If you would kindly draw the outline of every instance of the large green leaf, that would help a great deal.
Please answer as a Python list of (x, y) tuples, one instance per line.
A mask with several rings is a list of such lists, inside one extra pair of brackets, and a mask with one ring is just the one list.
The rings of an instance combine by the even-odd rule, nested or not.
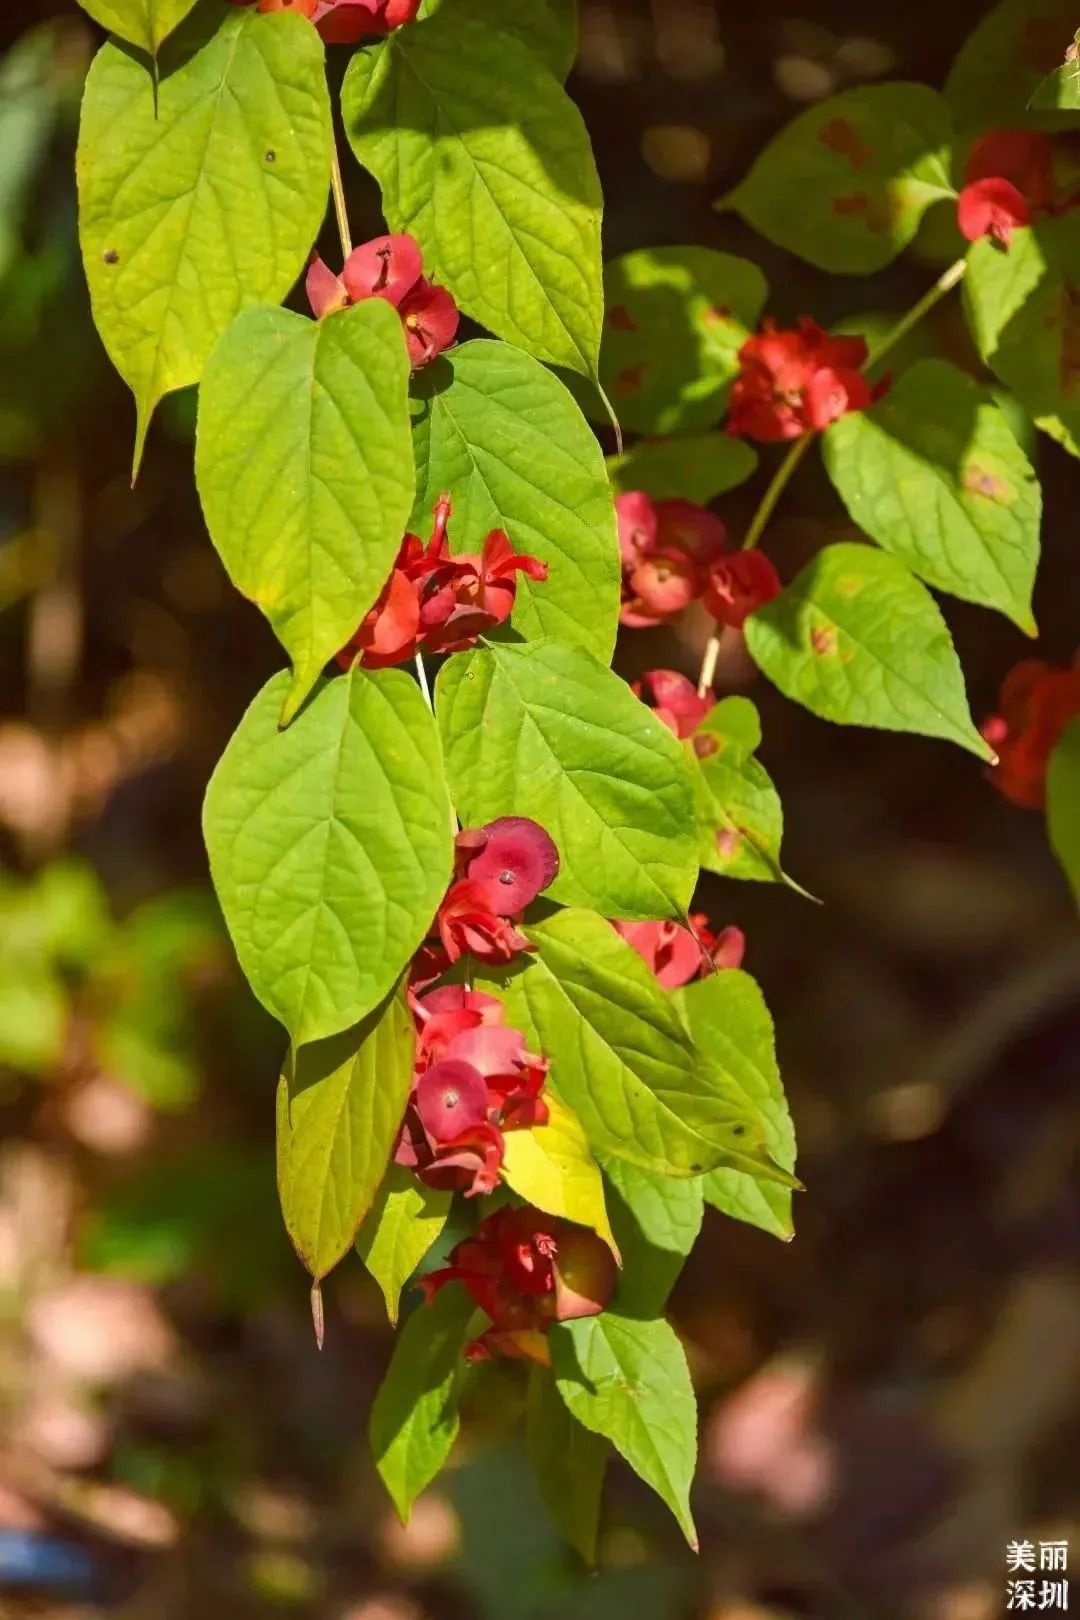
[[(676, 996), (697, 1046), (714, 1057), (735, 1080), (764, 1120), (767, 1147), (775, 1162), (794, 1173), (796, 1153), (795, 1136), (776, 1059), (773, 1023), (760, 988), (747, 973), (729, 969), (682, 988)], [(787, 1240), (794, 1235), (790, 1189), (735, 1170), (719, 1169), (708, 1175), (704, 1182), (705, 1199), (721, 1211)]]
[(672, 1511), (692, 1548), (698, 1547), (689, 1500), (697, 1453), (697, 1408), (684, 1351), (672, 1328), (664, 1320), (636, 1320), (608, 1311), (591, 1318), (552, 1325), (551, 1336), (553, 1369), (560, 1394), (573, 1416), (588, 1429), (610, 1440), (636, 1473), (659, 1494)]
[(200, 388), (196, 472), (207, 527), (236, 587), (264, 611), (294, 663), (294, 678), (283, 719), (291, 720), (329, 660), (344, 645), (378, 595), (391, 571), (410, 513), (414, 484), (408, 401), (409, 364), (400, 318), (386, 301), (374, 298), (318, 323), (276, 308), (255, 308), (240, 314), (211, 354)]
[(537, 1366), (531, 1370), (526, 1413), (526, 1449), (533, 1473), (547, 1509), (563, 1537), (591, 1565), (595, 1564), (602, 1491), (608, 1456), (608, 1442), (582, 1425), (571, 1413), (560, 1396), (550, 1370)]
[(721, 431), (672, 438), (642, 439), (622, 455), (609, 457), (607, 466), (615, 492), (642, 491), (657, 501), (683, 498), (706, 506), (719, 495), (747, 480), (758, 466), (757, 453), (748, 442)]
[(826, 466), (855, 523), (932, 585), (963, 599), (1001, 611), (1028, 634), (1035, 634), (1031, 600), (1039, 552), (1041, 496), (1036, 475), (1001, 410), (964, 372), (944, 361), (928, 358), (905, 372), (883, 399), (867, 411), (850, 413), (833, 424), (823, 438)]
[(1079, 19), (1073, 0), (1004, 0), (989, 10), (965, 42), (955, 60), (943, 90), (958, 126), (966, 132), (1005, 127), (1032, 120), (1024, 114), (1042, 79), (1062, 63)]
[(963, 291), (968, 321), (982, 358), (1013, 391), (1040, 427), (1076, 456), (1080, 451), (1080, 215), (1073, 211), (1013, 231), (1007, 253), (987, 237), (972, 245)]
[(80, 5), (97, 22), (113, 34), (146, 51), (153, 54), (194, 7), (196, 0), (79, 0)]
[(640, 249), (609, 262), (604, 273), (606, 308), (599, 375), (623, 426), (640, 433), (668, 433), (706, 428), (723, 416), (730, 387), (738, 371), (737, 352), (757, 322), (768, 293), (763, 273), (751, 261), (702, 246)]
[(447, 9), (459, 23), (464, 17), (520, 41), (561, 80), (565, 80), (572, 66), (577, 51), (578, 35), (576, 0), (501, 0), (497, 11), (493, 14), (489, 0), (429, 0), (420, 13), (425, 17), (440, 9)]
[(757, 1110), (719, 1063), (697, 1050), (674, 1004), (636, 952), (601, 918), (590, 912), (565, 910), (526, 930), (537, 955), (513, 982), (514, 993), (522, 997), (551, 1064), (550, 1085), (576, 1114), (592, 1147), (607, 1158), (613, 1155), (661, 1175), (694, 1176), (725, 1163), (788, 1179), (772, 1166), (765, 1151), (763, 1125)]
[(455, 506), (450, 535), (456, 552), (479, 552), (490, 529), (505, 528), (516, 551), (534, 555), (549, 564), (548, 580), (535, 584), (519, 574), (512, 628), (525, 638), (547, 635), (584, 646), (607, 662), (614, 648), (619, 606), (620, 565), (614, 510), (602, 455), (594, 435), (566, 387), (538, 361), (503, 342), (475, 341), (464, 345), (424, 371), (416, 384), (424, 404), (415, 429), (417, 492), (412, 528), (426, 533), (432, 507), (442, 491), (450, 491)]
[[(704, 1210), (704, 1180), (678, 1178), (641, 1169), (625, 1160), (609, 1158), (603, 1169), (609, 1188), (609, 1203), (614, 1231), (623, 1261), (613, 1305), (625, 1316), (651, 1318), (662, 1314), (671, 1290), (700, 1232)], [(715, 1171), (712, 1176), (740, 1174), (733, 1171)]]
[(1047, 773), (1047, 821), (1050, 843), (1076, 898), (1080, 904), (1080, 720), (1074, 719), (1065, 729), (1050, 757)]
[(125, 48), (110, 42), (99, 52), (87, 78), (77, 160), (83, 257), (97, 326), (112, 360), (134, 394), (138, 412), (136, 471), (150, 419), (162, 396), (197, 381), (211, 349), (239, 310), (250, 304), (280, 301), (302, 269), (326, 209), (331, 153), (331, 116), (320, 40), (308, 21), (295, 13), (264, 15), (215, 0), (206, 0), (168, 43), (160, 56), (161, 80), (157, 94), (147, 67)]
[(592, 1154), (583, 1127), (571, 1110), (553, 1093), (546, 1098), (550, 1118), (546, 1125), (506, 1132), (503, 1177), (510, 1188), (527, 1203), (551, 1215), (591, 1228), (615, 1251), (616, 1245), (608, 1218), (600, 1168)]
[(754, 756), (761, 742), (761, 728), (757, 710), (749, 699), (733, 695), (718, 702), (701, 721), (687, 744), (695, 775), (695, 804), (701, 866), (724, 876), (761, 881), (783, 881), (780, 854), (783, 826), (781, 802), (768, 774)]
[(887, 265), (912, 239), (928, 206), (953, 192), (949, 177), (950, 114), (941, 96), (929, 87), (912, 83), (889, 83), (852, 89), (813, 106), (792, 120), (765, 148), (742, 183), (723, 200), (722, 207), (733, 208), (768, 239), (827, 271), (866, 274)]
[(600, 252), (601, 193), (584, 124), (559, 82), (524, 43), (479, 18), (459, 15), (450, 4), (353, 56), (342, 92), (346, 129), (357, 158), (378, 180), (390, 229), (412, 233), (422, 245), (428, 274), (448, 286), (465, 312), (497, 334), (547, 362), (563, 365), (588, 377), (596, 374), (603, 300)]
[(930, 595), (896, 558), (863, 545), (844, 543), (825, 547), (773, 601), (746, 620), (746, 642), (755, 662), (783, 693), (828, 721), (944, 738), (988, 761), (991, 751), (971, 722), (961, 670), (947, 627)]
[(286, 1227), (299, 1256), (317, 1282), (347, 1253), (367, 1212), (371, 1208), (397, 1138), (412, 1082), (415, 1039), (411, 1015), (402, 994), (396, 991), (356, 1028), (293, 1052), (279, 1085), (277, 1103), (277, 1170), (279, 1194)]
[(207, 787), (203, 827), (215, 886), (242, 967), (260, 1001), (285, 1024), (296, 1045), (338, 1033), (361, 1019), (386, 995), (423, 939), (452, 874), (451, 812), (434, 724), (415, 683), (401, 671), (353, 672), (324, 683), (287, 732), (278, 731), (278, 720), (289, 677), (279, 673), (263, 688), (242, 719)]
[(435, 1478), (449, 1454), (459, 1427), (458, 1401), (464, 1365), (462, 1353), (474, 1307), (468, 1294), (459, 1285), (443, 1289), (430, 1306), (423, 1305), (414, 1310), (397, 1334), (392, 1358), (371, 1410), (369, 1432), (374, 1462), (403, 1522), (407, 1522), (415, 1498)]
[(697, 876), (691, 778), (687, 758), (672, 735), (634, 696), (626, 684), (583, 649), (547, 640), (519, 645), (497, 645), (450, 659), (439, 674), (436, 705), (454, 802), (464, 823), (475, 826), (504, 814), (532, 817), (546, 828), (558, 847), (562, 864), (550, 897), (566, 904), (590, 905), (612, 917), (684, 917)]
[(397, 1323), (401, 1290), (444, 1229), (452, 1201), (452, 1192), (425, 1186), (411, 1169), (391, 1164), (381, 1185), (374, 1203), (356, 1237), (357, 1250), (367, 1269), (383, 1292), (390, 1322)]

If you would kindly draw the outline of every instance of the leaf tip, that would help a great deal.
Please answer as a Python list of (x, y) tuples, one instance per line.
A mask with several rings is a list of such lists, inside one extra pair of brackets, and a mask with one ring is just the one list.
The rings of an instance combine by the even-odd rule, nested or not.
[(317, 1348), (320, 1352), (324, 1349), (325, 1337), (325, 1314), (321, 1283), (317, 1279), (312, 1285), (310, 1299), (313, 1324)]

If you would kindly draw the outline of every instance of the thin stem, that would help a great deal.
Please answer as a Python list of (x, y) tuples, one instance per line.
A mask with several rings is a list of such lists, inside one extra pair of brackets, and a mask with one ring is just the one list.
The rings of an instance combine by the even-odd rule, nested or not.
[(616, 452), (620, 457), (624, 452), (624, 446), (622, 430), (617, 415), (609, 398), (597, 380), (596, 385), (599, 396), (607, 414), (614, 433), (616, 444)]
[(420, 686), (424, 699), (430, 711), (434, 713), (433, 703), (422, 654), (417, 652), (415, 656), (415, 665)]
[(700, 670), (697, 688), (698, 696), (704, 698), (710, 693), (713, 683), (720, 650), (720, 637), (715, 633), (710, 637), (706, 646)]
[(336, 141), (332, 146), (331, 177), (331, 187), (343, 257), (343, 261), (348, 259), (352, 251), (352, 242), (347, 213), (343, 181)]
[(752, 549), (757, 546), (782, 494), (801, 461), (816, 437), (814, 433), (808, 432), (790, 445), (786, 455), (777, 468), (747, 531), (743, 544), (743, 549)]
[(863, 368), (864, 372), (870, 370), (962, 280), (967, 270), (967, 258), (961, 258), (948, 267), (928, 291), (896, 324), (870, 352)]

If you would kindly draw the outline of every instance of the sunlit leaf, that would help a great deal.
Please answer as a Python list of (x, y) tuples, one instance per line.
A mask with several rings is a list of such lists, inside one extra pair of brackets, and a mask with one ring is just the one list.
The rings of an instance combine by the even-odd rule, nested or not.
[(747, 647), (758, 666), (788, 696), (827, 720), (947, 739), (987, 761), (992, 754), (970, 718), (961, 669), (947, 627), (929, 593), (896, 558), (867, 546), (844, 543), (826, 546), (773, 601), (752, 615), (746, 622)]

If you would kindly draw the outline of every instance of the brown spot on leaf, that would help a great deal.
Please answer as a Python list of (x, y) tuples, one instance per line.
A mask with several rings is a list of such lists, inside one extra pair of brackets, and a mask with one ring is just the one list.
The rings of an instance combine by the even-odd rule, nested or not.
[(705, 325), (716, 325), (731, 322), (731, 309), (726, 306), (713, 306), (703, 311), (701, 318)]
[(853, 170), (859, 171), (872, 155), (872, 150), (862, 139), (854, 127), (848, 120), (841, 118), (833, 118), (820, 129), (818, 138), (822, 145), (838, 156), (847, 158)]
[(830, 209), (837, 216), (852, 216), (866, 213), (869, 208), (869, 198), (865, 192), (857, 192), (850, 194), (837, 195), (831, 200)]
[(742, 840), (742, 835), (737, 829), (731, 828), (719, 829), (715, 836), (715, 843), (718, 854), (725, 859), (731, 859), (737, 851)]
[(812, 630), (810, 636), (810, 644), (812, 652), (818, 657), (822, 657), (833, 654), (837, 647), (837, 638), (835, 630), (826, 626), (815, 626)]
[(647, 370), (645, 362), (622, 370), (615, 382), (615, 392), (620, 395), (626, 395), (636, 393), (642, 388)]
[(109, 249), (104, 252), (103, 259), (106, 264), (113, 265), (118, 264), (120, 257), (119, 252), (114, 249)]
[(962, 481), (963, 488), (973, 494), (980, 495), (1003, 504), (1011, 504), (1014, 497), (1014, 492), (1008, 483), (977, 463), (972, 462), (965, 468)]
[(621, 304), (610, 309), (607, 316), (608, 324), (615, 330), (632, 333), (638, 331), (638, 326), (627, 308)]
[(720, 739), (713, 734), (705, 732), (694, 736), (692, 740), (693, 751), (698, 758), (703, 759), (713, 756), (720, 750)]

